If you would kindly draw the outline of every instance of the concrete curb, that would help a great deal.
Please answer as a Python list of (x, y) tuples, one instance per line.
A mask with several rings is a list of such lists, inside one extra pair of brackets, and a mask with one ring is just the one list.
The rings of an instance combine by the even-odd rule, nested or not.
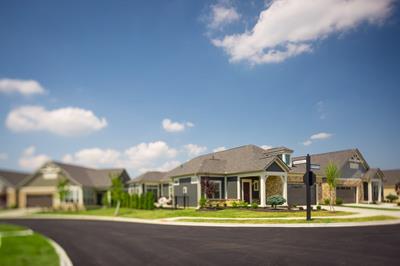
[(59, 257), (60, 266), (73, 266), (72, 262), (65, 251), (58, 243), (51, 239), (47, 237), (46, 237), (50, 244), (52, 245)]
[(74, 220), (99, 221), (120, 222), (137, 223), (146, 224), (178, 226), (205, 227), (246, 227), (251, 228), (260, 227), (291, 228), (310, 228), (333, 227), (349, 227), (366, 226), (389, 225), (400, 224), (400, 219), (389, 220), (385, 221), (357, 222), (329, 223), (311, 223), (283, 224), (279, 223), (275, 224), (249, 224), (227, 223), (211, 223), (189, 222), (170, 221), (162, 219), (154, 220), (132, 218), (116, 217), (95, 216), (73, 215), (40, 215), (42, 216), (20, 217), (16, 217), (16, 219), (51, 219)]

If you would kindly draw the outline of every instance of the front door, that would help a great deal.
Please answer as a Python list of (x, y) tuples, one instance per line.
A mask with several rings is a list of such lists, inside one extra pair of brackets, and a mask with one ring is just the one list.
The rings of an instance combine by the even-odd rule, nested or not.
[(243, 200), (248, 203), (250, 203), (250, 182), (243, 182)]

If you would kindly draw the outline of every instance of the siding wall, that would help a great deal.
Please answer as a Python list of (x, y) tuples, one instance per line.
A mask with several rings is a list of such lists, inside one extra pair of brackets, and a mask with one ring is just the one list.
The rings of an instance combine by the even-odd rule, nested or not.
[(189, 177), (187, 178), (181, 178), (179, 181), (179, 185), (175, 185), (173, 186), (174, 196), (178, 196), (177, 203), (178, 205), (183, 206), (183, 198), (180, 196), (183, 196), (183, 188), (186, 187), (187, 189), (188, 202), (188, 206), (195, 207), (198, 205), (199, 197), (198, 199), (197, 190), (197, 184), (191, 184), (191, 178)]
[(230, 199), (237, 199), (237, 177), (227, 177), (227, 198)]

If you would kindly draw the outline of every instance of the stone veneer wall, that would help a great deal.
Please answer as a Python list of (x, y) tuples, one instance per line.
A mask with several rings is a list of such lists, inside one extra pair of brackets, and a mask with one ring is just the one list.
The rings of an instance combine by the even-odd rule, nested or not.
[(282, 179), (278, 176), (269, 176), (266, 181), (266, 191), (267, 197), (274, 195), (282, 195), (283, 193), (283, 188)]

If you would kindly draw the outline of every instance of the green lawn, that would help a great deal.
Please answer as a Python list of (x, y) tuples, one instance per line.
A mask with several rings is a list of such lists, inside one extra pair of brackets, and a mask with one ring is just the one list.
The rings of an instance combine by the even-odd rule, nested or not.
[[(194, 209), (176, 210), (165, 209), (145, 210), (140, 210), (125, 208), (121, 208), (119, 216), (124, 217), (148, 219), (157, 219), (177, 217), (208, 217), (231, 218), (268, 218), (291, 217), (305, 217), (306, 215), (305, 211), (297, 212), (291, 212), (287, 211), (281, 212), (266, 212), (250, 210), (236, 209), (227, 209), (216, 211), (198, 211)], [(47, 214), (69, 214), (105, 216), (114, 216), (115, 208), (98, 208), (100, 209), (95, 209), (83, 211), (68, 211), (44, 212)], [(335, 211), (337, 212), (321, 211), (313, 211), (313, 216), (340, 216), (353, 214), (353, 212)]]
[[(59, 260), (58, 256), (53, 248), (46, 238), (37, 233), (27, 236), (10, 236), (1, 238), (0, 257), (0, 266), (38, 266), (47, 265), (53, 266), (59, 265)], [(0, 224), (0, 232), (7, 232), (18, 231), (28, 229), (23, 227), (7, 224)]]
[(378, 221), (393, 220), (398, 218), (390, 216), (384, 216), (382, 215), (380, 216), (361, 217), (357, 218), (322, 218), (312, 219), (311, 221), (307, 221), (304, 219), (294, 219), (290, 220), (286, 219), (262, 220), (233, 220), (225, 219), (221, 220), (203, 219), (195, 219), (197, 218), (189, 219), (180, 219), (177, 221), (188, 222), (211, 223), (229, 223), (252, 224), (283, 224), (306, 223), (330, 223), (353, 222), (359, 222)]

